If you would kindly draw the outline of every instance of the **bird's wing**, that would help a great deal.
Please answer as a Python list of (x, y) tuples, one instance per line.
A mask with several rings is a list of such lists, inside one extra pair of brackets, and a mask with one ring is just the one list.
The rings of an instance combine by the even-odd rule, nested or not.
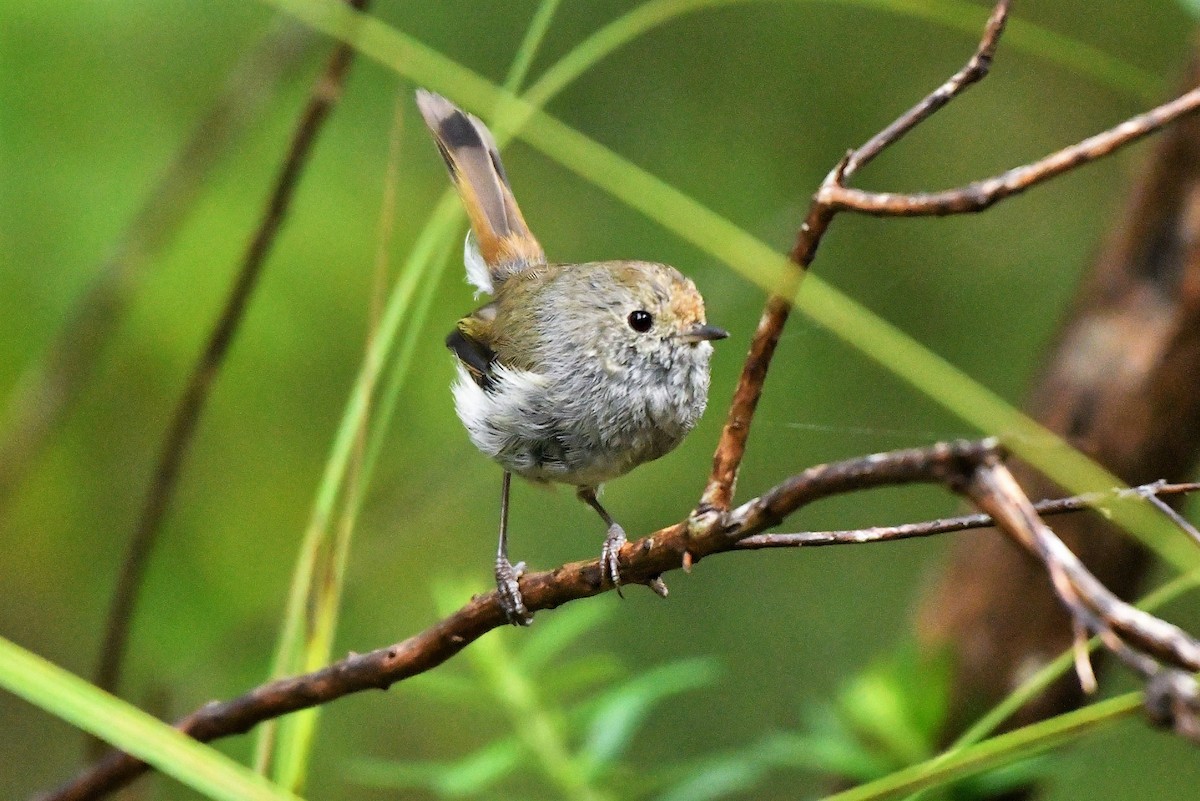
[(494, 369), (499, 360), (492, 339), (492, 323), (496, 317), (495, 304), (487, 304), (469, 316), (458, 321), (454, 330), (447, 336), (445, 343), (468, 371), (477, 385), (486, 390), (492, 388), (494, 377)]

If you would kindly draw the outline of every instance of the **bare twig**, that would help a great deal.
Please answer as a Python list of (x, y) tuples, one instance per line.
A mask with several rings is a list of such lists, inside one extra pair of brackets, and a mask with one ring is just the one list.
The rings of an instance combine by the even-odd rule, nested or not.
[(843, 180), (848, 179), (890, 145), (894, 144), (915, 127), (987, 75), (1000, 39), (1006, 25), (1010, 4), (1009, 0), (1002, 0), (994, 7), (977, 50), (964, 66), (941, 86), (855, 151), (849, 155), (841, 172)]
[[(1154, 660), (1141, 651), (1145, 648), (1179, 666), (1200, 665), (1200, 645), (1179, 629), (1113, 598), (1086, 570), (1039, 519), (1033, 505), (1020, 492), (999, 460), (1001, 454), (995, 440), (947, 443), (868, 456), (810, 468), (733, 510), (724, 529), (698, 534), (681, 521), (630, 544), (622, 551), (621, 570), (629, 583), (653, 583), (663, 573), (682, 568), (684, 553), (690, 554), (692, 563), (710, 555), (742, 549), (739, 544), (816, 500), (869, 488), (917, 483), (941, 483), (971, 497), (1045, 560), (1049, 568), (1062, 576), (1064, 599), (1087, 627), (1108, 637), (1108, 647), (1145, 675), (1157, 675)], [(175, 724), (183, 731), (204, 742), (247, 731), (263, 721), (369, 689), (382, 689), (439, 665), (491, 629), (507, 624), (494, 592), (477, 597), (453, 615), (403, 642), (365, 654), (354, 654), (314, 673), (270, 682), (234, 700), (209, 704)], [(588, 560), (521, 578), (521, 591), (531, 613), (611, 590), (601, 577), (599, 560)], [(95, 798), (122, 785), (148, 769), (145, 764), (128, 755), (114, 752), (42, 801)]]
[[(1127, 198), (1104, 227), (1105, 236), (1034, 382), (1025, 408), (1028, 414), (1123, 480), (1136, 486), (1158, 478), (1174, 481), (1190, 478), (1200, 452), (1200, 398), (1194, 378), (1200, 368), (1200, 243), (1197, 208), (1200, 186), (1200, 116), (1175, 123), (1139, 164)], [(1003, 533), (993, 530), (953, 543), (946, 567), (926, 585), (916, 618), (916, 633), (925, 648), (937, 653), (950, 646), (956, 656), (949, 721), (945, 733), (948, 740), (974, 720), (974, 712), (1002, 700), (1034, 661), (1069, 647), (1069, 621), (1038, 563), (1013, 546)], [(1054, 531), (1108, 588), (1122, 597), (1130, 597), (1152, 568), (1150, 554), (1126, 533), (1091, 516), (1072, 516), (1053, 523)], [(1008, 725), (1025, 725), (1075, 707), (1083, 700), (1078, 687), (1066, 676), (1025, 705)], [(1017, 462), (1011, 466), (1026, 493), (1035, 498), (1059, 494), (1059, 487)], [(1195, 52), (1179, 80), (1180, 94), (1200, 85), (1200, 51)]]
[(888, 217), (937, 216), (980, 212), (1002, 200), (1025, 191), (1052, 178), (1109, 155), (1179, 119), (1200, 110), (1200, 89), (1195, 89), (1148, 112), (1125, 121), (1111, 129), (1051, 154), (1036, 162), (1009, 170), (999, 175), (958, 188), (930, 193), (900, 194), (864, 191), (843, 186), (838, 182), (826, 182), (818, 193), (818, 200), (834, 209)]
[[(117, 686), (138, 593), (150, 555), (162, 525), (182, 465), (217, 374), (236, 333), (271, 248), (280, 229), (319, 130), (336, 101), (355, 52), (352, 47), (339, 44), (322, 72), (300, 117), (288, 151), (262, 219), (248, 247), (230, 293), (172, 415), (169, 428), (161, 444), (153, 476), (133, 535), (128, 545), (109, 610), (95, 684), (112, 692)], [(349, 0), (351, 5), (362, 8), (367, 0)]]
[(44, 355), (23, 373), (0, 415), (0, 507), (10, 498), (87, 381), (131, 297), (156, 258), (169, 246), (194, 206), (207, 177), (230, 151), (230, 145), (257, 116), (285, 77), (301, 63), (312, 37), (309, 31), (289, 21), (276, 24), (233, 68), (225, 86), (126, 228), (112, 255), (100, 266), (87, 289), (76, 302)]
[[(651, 583), (664, 573), (681, 568), (685, 552), (693, 554), (693, 562), (712, 554), (735, 550), (738, 539), (757, 533), (805, 505), (830, 496), (874, 486), (948, 482), (955, 487), (966, 482), (975, 464), (996, 454), (995, 442), (955, 442), (868, 456), (811, 468), (793, 477), (746, 504), (731, 515), (732, 525), (694, 537), (683, 521), (624, 546), (620, 569), (626, 583)], [(314, 673), (269, 682), (236, 699), (206, 705), (177, 723), (178, 729), (203, 742), (245, 732), (260, 722), (366, 690), (381, 689), (440, 665), (489, 630), (508, 625), (494, 591), (475, 598), (457, 612), (407, 640), (364, 654), (354, 654)], [(611, 590), (613, 585), (603, 580), (598, 559), (568, 564), (551, 571), (528, 574), (520, 579), (522, 596), (531, 613)], [(124, 784), (147, 770), (149, 766), (126, 754), (114, 751), (63, 787), (45, 796), (43, 801), (92, 800)]]
[(1195, 542), (1200, 544), (1200, 531), (1180, 514), (1179, 512), (1164, 501), (1154, 492), (1146, 491), (1144, 497), (1171, 520)]
[[(1079, 625), (1100, 636), (1102, 644), (1129, 667), (1148, 679), (1154, 679), (1166, 669), (1173, 668), (1190, 674), (1200, 670), (1200, 643), (1182, 630), (1117, 598), (1091, 573), (1041, 519), (1009, 470), (994, 457), (989, 457), (975, 471), (962, 490), (978, 506), (992, 515), (1000, 529), (1013, 538), (1045, 565), (1050, 575), (1055, 592)], [(1194, 681), (1189, 675), (1190, 686), (1181, 685), (1178, 681), (1159, 687), (1159, 692), (1172, 691), (1180, 698), (1195, 698), (1198, 692)], [(1185, 714), (1186, 704), (1176, 709), (1170, 722), (1177, 730), (1186, 731), (1200, 728), (1194, 713), (1191, 721), (1181, 721), (1177, 716)], [(1161, 712), (1161, 699), (1155, 699), (1159, 706), (1152, 711)]]
[(738, 469), (744, 455), (752, 419), (760, 397), (771, 360), (791, 310), (792, 299), (830, 223), (840, 208), (823, 195), (832, 187), (838, 187), (857, 169), (873, 159), (913, 128), (985, 76), (1007, 19), (1010, 0), (999, 0), (990, 17), (979, 46), (962, 70), (931, 93), (856, 151), (851, 151), (828, 177), (814, 198), (789, 256), (799, 269), (789, 283), (768, 299), (753, 338), (715, 454), (709, 480), (690, 522), (695, 531), (720, 525), (732, 502)]
[[(892, 526), (840, 530), (761, 534), (739, 540), (738, 548), (746, 550), (856, 544), (925, 537), (941, 534), (993, 526), (995, 522), (989, 514), (972, 514)], [(1163, 503), (1160, 496), (1174, 496), (1200, 491), (1200, 482), (1177, 483), (1169, 484), (1159, 480), (1139, 487), (1115, 489), (1108, 492), (1089, 493), (1065, 498), (1043, 500), (1034, 504), (1035, 510), (1042, 516), (1061, 514), (1109, 507), (1113, 502), (1138, 502), (1142, 499)], [(1192, 526), (1181, 517), (1185, 532)]]

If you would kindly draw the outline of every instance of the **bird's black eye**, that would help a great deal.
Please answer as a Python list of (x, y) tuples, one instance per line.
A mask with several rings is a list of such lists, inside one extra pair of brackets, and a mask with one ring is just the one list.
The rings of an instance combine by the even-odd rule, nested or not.
[(631, 312), (628, 318), (628, 325), (635, 331), (642, 333), (649, 331), (653, 323), (653, 316), (648, 312), (640, 309)]

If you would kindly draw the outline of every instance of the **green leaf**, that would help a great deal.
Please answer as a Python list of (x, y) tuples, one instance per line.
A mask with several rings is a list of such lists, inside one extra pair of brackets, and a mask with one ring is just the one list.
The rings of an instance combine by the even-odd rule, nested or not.
[(667, 698), (712, 684), (720, 672), (719, 666), (711, 659), (690, 659), (659, 666), (632, 679), (608, 693), (598, 701), (579, 755), (588, 776), (595, 776), (621, 756), (652, 709)]
[(688, 777), (658, 797), (656, 801), (710, 801), (748, 790), (756, 785), (765, 771), (764, 766), (743, 755), (736, 755), (719, 759), (706, 766), (699, 767)]
[(455, 762), (413, 762), (359, 759), (352, 763), (348, 771), (351, 779), (357, 784), (380, 789), (428, 789), (445, 798), (460, 798), (474, 796), (490, 789), (518, 766), (525, 751), (516, 738), (506, 738), (492, 743)]
[(517, 657), (520, 668), (525, 672), (531, 674), (537, 673), (569, 647), (589, 632), (594, 630), (610, 617), (616, 605), (602, 601), (567, 606), (557, 611), (531, 630)]
[[(889, 760), (869, 746), (848, 727), (847, 722), (832, 706), (822, 705), (806, 711), (805, 734), (797, 735), (791, 749), (791, 760), (794, 765), (808, 767), (830, 775), (841, 776), (860, 782), (872, 780), (886, 774), (895, 767)], [(787, 755), (781, 748), (780, 755)]]
[(573, 660), (555, 668), (555, 670), (540, 678), (540, 683), (543, 694), (548, 698), (564, 700), (577, 694), (605, 684), (611, 684), (627, 673), (617, 656), (609, 652), (595, 652), (582, 659)]
[(837, 705), (849, 726), (864, 742), (864, 748), (882, 747), (887, 761), (894, 767), (905, 766), (928, 758), (935, 752), (948, 709), (952, 663), (947, 652), (928, 657), (912, 644), (905, 644), (853, 678), (839, 694)]
[(190, 738), (170, 726), (4, 638), (0, 636), (0, 686), (42, 709), (134, 756), (209, 798), (224, 801), (296, 801), (297, 797), (213, 749)]

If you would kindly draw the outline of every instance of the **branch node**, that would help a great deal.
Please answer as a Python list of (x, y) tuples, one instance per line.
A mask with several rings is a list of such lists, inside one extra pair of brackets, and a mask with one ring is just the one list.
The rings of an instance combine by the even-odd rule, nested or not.
[(1194, 677), (1186, 672), (1174, 669), (1163, 669), (1151, 678), (1146, 687), (1144, 705), (1148, 719), (1155, 725), (1170, 730), (1195, 742), (1200, 742), (1200, 690)]

